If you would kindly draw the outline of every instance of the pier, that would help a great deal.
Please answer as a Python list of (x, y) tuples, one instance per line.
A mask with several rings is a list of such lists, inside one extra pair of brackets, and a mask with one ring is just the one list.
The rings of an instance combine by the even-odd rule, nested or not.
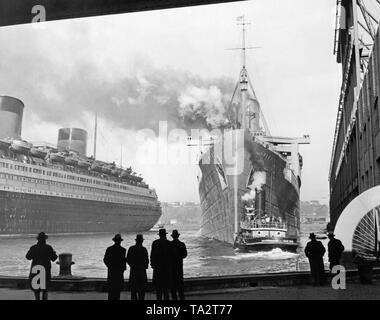
[[(331, 277), (328, 273), (327, 285), (320, 287), (311, 287), (311, 277), (309, 272), (284, 273), (256, 275), (222, 276), (189, 278), (185, 279), (186, 296), (190, 300), (207, 299), (230, 300), (268, 300), (301, 299), (380, 299), (380, 268), (374, 268), (373, 273), (373, 283), (369, 285), (360, 284), (358, 270), (350, 270), (346, 271), (346, 290), (334, 290), (331, 286)], [(106, 278), (85, 278), (81, 280), (69, 280), (53, 278), (50, 298), (54, 300), (103, 300), (107, 299), (106, 286)], [(0, 300), (27, 300), (33, 298), (33, 293), (29, 290), (27, 277), (10, 277), (0, 276)], [(147, 299), (151, 300), (155, 299), (151, 279), (148, 286)], [(128, 281), (125, 281), (125, 288), (122, 294), (122, 299), (130, 299), (130, 293), (128, 289)]]
[[(186, 278), (185, 283), (186, 292), (218, 291), (222, 291), (230, 289), (243, 289), (259, 287), (286, 287), (311, 286), (312, 282), (310, 272), (292, 272), (290, 273), (278, 273), (268, 274), (246, 275), (219, 276)], [(53, 277), (51, 284), (51, 291), (82, 292), (106, 292), (107, 288), (107, 280), (104, 278), (85, 278), (76, 280)], [(28, 277), (16, 277), (0, 276), (0, 288), (21, 289), (29, 289), (28, 281)], [(359, 282), (359, 275), (358, 270), (347, 270), (346, 273), (347, 282)], [(373, 270), (373, 279), (380, 279), (380, 267)], [(148, 279), (148, 292), (154, 292), (152, 281)], [(331, 282), (331, 276), (326, 271), (327, 277), (327, 282)], [(128, 281), (125, 279), (125, 286), (124, 290), (128, 290)]]

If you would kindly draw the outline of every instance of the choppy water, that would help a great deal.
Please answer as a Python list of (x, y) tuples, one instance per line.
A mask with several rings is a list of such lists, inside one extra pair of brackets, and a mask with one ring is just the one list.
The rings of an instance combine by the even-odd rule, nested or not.
[[(307, 260), (301, 247), (300, 254), (284, 252), (279, 249), (275, 249), (270, 252), (246, 253), (235, 250), (229, 245), (213, 240), (200, 237), (198, 231), (183, 231), (180, 239), (186, 243), (188, 250), (188, 256), (184, 262), (184, 269), (185, 277), (193, 277), (217, 275), (250, 274), (308, 270)], [(85, 235), (50, 235), (48, 242), (55, 249), (58, 254), (66, 252), (72, 253), (75, 264), (72, 269), (74, 275), (89, 277), (106, 277), (106, 269), (102, 261), (106, 247), (112, 245), (112, 235), (104, 234), (90, 234)], [(0, 275), (17, 276), (27, 276), (31, 263), (25, 259), (25, 255), (30, 246), (36, 242), (34, 237), (0, 237)], [(145, 240), (144, 245), (150, 250), (152, 241), (157, 238), (157, 232), (148, 232), (144, 234)], [(134, 243), (135, 234), (124, 234), (123, 246), (128, 247)], [(52, 271), (53, 275), (58, 275), (58, 267), (54, 262)], [(300, 240), (303, 245), (308, 241), (305, 237)], [(151, 277), (152, 270), (148, 269), (148, 276)]]

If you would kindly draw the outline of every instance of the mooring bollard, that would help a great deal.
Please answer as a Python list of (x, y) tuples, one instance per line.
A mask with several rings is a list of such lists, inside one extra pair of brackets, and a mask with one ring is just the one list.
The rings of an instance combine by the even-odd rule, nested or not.
[(369, 264), (359, 264), (358, 267), (358, 271), (360, 279), (360, 283), (363, 284), (370, 284), (372, 283), (373, 273), (373, 265)]
[(60, 277), (65, 276), (72, 276), (71, 270), (71, 266), (74, 264), (75, 264), (72, 260), (72, 254), (68, 253), (61, 253), (63, 254), (59, 254), (59, 260), (57, 263), (60, 267), (59, 275)]

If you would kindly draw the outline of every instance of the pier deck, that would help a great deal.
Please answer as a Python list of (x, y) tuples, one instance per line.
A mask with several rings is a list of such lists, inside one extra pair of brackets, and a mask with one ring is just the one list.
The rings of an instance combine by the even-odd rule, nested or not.
[[(330, 284), (331, 280), (329, 273), (326, 287), (311, 287), (311, 276), (309, 272), (301, 272), (255, 275), (223, 276), (191, 278), (185, 279), (186, 296), (190, 299), (199, 299), (203, 300), (212, 299), (225, 300), (229, 299), (244, 300), (252, 300), (317, 299), (380, 299), (380, 268), (374, 268), (373, 273), (373, 283), (369, 285), (360, 284), (358, 270), (346, 270), (346, 290), (333, 290)], [(106, 279), (85, 278), (81, 280), (61, 280), (53, 279), (50, 298), (54, 300), (102, 300), (107, 298), (106, 287)], [(25, 300), (33, 299), (33, 294), (28, 288), (28, 279), (19, 277), (0, 277), (0, 300)], [(154, 290), (150, 280), (146, 299), (154, 299)], [(122, 294), (122, 299), (130, 299), (130, 293), (128, 289), (128, 282), (125, 281), (125, 290)]]
[[(376, 281), (371, 285), (363, 285), (359, 283), (347, 283), (347, 290), (333, 290), (331, 286), (317, 287), (308, 286), (282, 287), (271, 287), (245, 288), (197, 292), (191, 292), (187, 293), (187, 300), (380, 300), (380, 281)], [(48, 294), (50, 300), (106, 300), (108, 295), (104, 292), (52, 292)], [(0, 300), (33, 300), (33, 294), (30, 290), (22, 289), (24, 290), (16, 289), (0, 288)], [(130, 300), (130, 292), (123, 292), (121, 296), (121, 300)], [(146, 300), (155, 300), (154, 293), (147, 293)]]

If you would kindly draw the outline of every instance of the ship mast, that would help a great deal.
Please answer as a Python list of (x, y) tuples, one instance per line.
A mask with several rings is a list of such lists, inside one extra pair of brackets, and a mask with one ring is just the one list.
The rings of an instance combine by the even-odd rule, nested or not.
[(94, 136), (94, 159), (96, 159), (96, 153), (97, 149), (96, 151), (97, 143), (97, 113), (95, 113), (95, 121)]
[(251, 24), (247, 22), (245, 22), (244, 16), (242, 16), (241, 23), (238, 23), (238, 25), (242, 25), (242, 69), (240, 79), (241, 89), (241, 127), (244, 131), (246, 128), (246, 103), (247, 99), (248, 81), (248, 77), (246, 67), (246, 53), (245, 34), (246, 30), (245, 26)]
[[(235, 133), (236, 149), (238, 144), (238, 138), (240, 135), (238, 129), (242, 129), (244, 135), (246, 127), (246, 108), (248, 85), (248, 76), (246, 68), (246, 38), (245, 40), (246, 25), (249, 25), (250, 23), (245, 21), (244, 15), (237, 18), (237, 20), (240, 22), (237, 24), (242, 26), (242, 48), (234, 48), (242, 50), (242, 69), (240, 73), (240, 90), (241, 100), (240, 113), (237, 120), (237, 127)], [(234, 181), (234, 221), (235, 226), (234, 228), (235, 236), (235, 240), (238, 235), (240, 228), (240, 216), (239, 212), (238, 199), (239, 194), (238, 189), (238, 163), (239, 165), (238, 156), (239, 158), (238, 150), (236, 150), (235, 168)]]

